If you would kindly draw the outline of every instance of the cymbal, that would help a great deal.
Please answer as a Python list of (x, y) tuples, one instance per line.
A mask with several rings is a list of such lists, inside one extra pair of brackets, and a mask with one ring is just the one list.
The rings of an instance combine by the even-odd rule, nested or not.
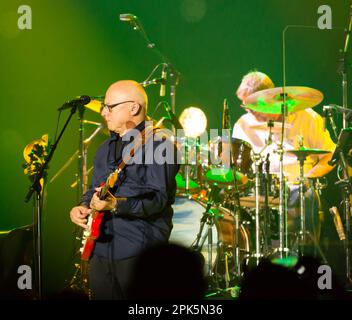
[(311, 108), (319, 104), (323, 99), (323, 94), (319, 91), (313, 88), (297, 86), (290, 86), (286, 87), (278, 87), (259, 91), (252, 94), (244, 100), (244, 108), (246, 108), (257, 112), (269, 114), (282, 114), (283, 92), (285, 92), (286, 98), (287, 112), (292, 113), (309, 108)]
[(298, 157), (306, 157), (310, 155), (318, 155), (332, 153), (329, 151), (318, 149), (314, 149), (302, 147), (298, 148), (300, 149), (292, 150), (287, 150), (286, 153), (290, 153), (295, 155)]
[(96, 112), (100, 114), (101, 107), (102, 103), (100, 100), (96, 99), (92, 99), (89, 103), (85, 105), (85, 107), (93, 111), (94, 112)]

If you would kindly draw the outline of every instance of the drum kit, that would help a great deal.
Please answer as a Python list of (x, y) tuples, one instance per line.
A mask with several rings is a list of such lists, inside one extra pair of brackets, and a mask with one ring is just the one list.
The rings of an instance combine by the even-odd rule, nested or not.
[[(266, 113), (273, 115), (281, 115), (282, 123), (269, 122), (264, 134), (268, 134), (267, 143), (260, 152), (256, 153), (248, 142), (235, 138), (230, 141), (231, 160), (229, 166), (213, 165), (211, 161), (196, 162), (184, 164), (176, 178), (177, 186), (176, 200), (174, 206), (173, 229), (169, 240), (189, 247), (201, 253), (205, 260), (205, 273), (209, 279), (210, 288), (227, 290), (240, 282), (245, 269), (258, 264), (262, 257), (276, 257), (301, 256), (306, 255), (308, 245), (312, 245), (325, 263), (325, 257), (319, 246), (317, 236), (314, 230), (308, 230), (306, 223), (306, 202), (307, 180), (304, 175), (304, 163), (308, 156), (329, 155), (330, 151), (304, 147), (302, 138), (298, 149), (283, 150), (282, 143), (276, 146), (278, 155), (294, 155), (299, 166), (298, 181), (299, 227), (293, 230), (288, 230), (287, 193), (289, 183), (283, 173), (283, 161), (281, 156), (280, 174), (273, 174), (270, 170), (269, 156), (263, 152), (271, 143), (272, 130), (283, 131), (289, 125), (284, 122), (285, 115), (297, 112), (318, 105), (323, 99), (322, 93), (317, 90), (305, 87), (286, 87), (263, 90), (250, 95), (245, 102), (244, 108), (249, 109), (253, 112)], [(225, 148), (221, 138), (217, 137), (197, 150), (187, 147), (188, 152), (200, 152), (206, 150), (212, 154), (212, 159), (219, 157), (219, 150)], [(318, 178), (311, 181), (314, 186), (314, 195), (319, 197), (322, 185)], [(320, 203), (320, 199), (315, 200)]]

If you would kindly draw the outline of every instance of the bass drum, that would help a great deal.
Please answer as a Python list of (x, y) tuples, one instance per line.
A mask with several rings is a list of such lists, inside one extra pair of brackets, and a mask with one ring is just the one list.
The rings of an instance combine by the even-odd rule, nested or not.
[[(211, 264), (214, 272), (220, 278), (225, 279), (228, 270), (230, 279), (234, 276), (233, 273), (235, 269), (235, 255), (236, 241), (235, 224), (234, 219), (226, 208), (212, 208), (212, 212), (216, 213), (215, 225), (212, 229), (212, 236), (213, 240), (212, 251), (212, 260)], [(174, 211), (173, 222), (173, 227), (169, 241), (192, 249), (196, 242), (197, 236), (200, 230), (202, 216), (205, 211), (206, 204), (197, 200), (186, 198), (188, 197), (176, 197), (173, 207)], [(245, 263), (251, 249), (251, 243), (250, 234), (246, 225), (242, 224), (240, 227), (239, 241), (240, 251), (240, 260), (241, 264)], [(205, 224), (202, 232), (200, 244), (204, 241), (201, 252), (205, 260), (205, 274), (208, 274), (209, 266), (208, 253), (207, 224)]]

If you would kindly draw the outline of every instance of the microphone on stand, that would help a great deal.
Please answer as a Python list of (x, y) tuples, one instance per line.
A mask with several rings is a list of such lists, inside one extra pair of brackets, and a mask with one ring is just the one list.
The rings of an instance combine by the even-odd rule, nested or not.
[(161, 79), (160, 84), (161, 82), (160, 91), (160, 97), (164, 97), (165, 95), (166, 84), (167, 74), (167, 64), (164, 63), (163, 66), (161, 75)]
[(123, 22), (127, 22), (131, 24), (135, 30), (139, 29), (138, 21), (138, 17), (137, 16), (130, 13), (123, 13), (125, 14), (120, 14), (119, 19)]
[(325, 132), (327, 127), (326, 124), (327, 118), (329, 114), (329, 111), (327, 111), (333, 108), (334, 107), (328, 106), (323, 106), (323, 131)]
[[(231, 123), (227, 99), (225, 98), (223, 102), (222, 126), (222, 137), (221, 142), (219, 146), (219, 151), (221, 155), (221, 159), (223, 163), (226, 167), (227, 166), (231, 167), (233, 163), (232, 159), (233, 151), (232, 153), (231, 132)], [(225, 134), (224, 136), (224, 132), (225, 130)]]
[(230, 118), (228, 105), (227, 100), (225, 97), (223, 104), (223, 108), (222, 125), (222, 129), (231, 129), (231, 123)]
[(88, 104), (91, 100), (91, 99), (89, 96), (85, 95), (81, 96), (79, 96), (72, 100), (65, 103), (59, 108), (58, 107), (58, 111), (63, 111), (61, 110), (69, 109), (74, 107), (81, 106)]
[(135, 21), (139, 18), (137, 16), (130, 13), (123, 13), (125, 14), (120, 14), (119, 19), (120, 17), (120, 21), (128, 22)]

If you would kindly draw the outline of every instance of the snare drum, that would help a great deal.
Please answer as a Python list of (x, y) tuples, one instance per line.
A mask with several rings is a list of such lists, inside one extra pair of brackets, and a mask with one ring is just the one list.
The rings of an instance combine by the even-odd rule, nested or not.
[[(234, 252), (236, 245), (236, 239), (234, 218), (226, 208), (219, 208), (212, 211), (217, 210), (219, 218), (215, 219), (215, 226), (212, 230), (213, 245), (212, 246), (212, 261), (213, 271), (222, 278), (226, 270), (225, 265), (228, 261), (227, 269), (231, 272), (235, 268), (234, 261)], [(184, 197), (177, 197), (173, 206), (174, 211), (173, 222), (173, 227), (169, 241), (175, 243), (188, 247), (192, 247), (195, 243), (200, 229), (201, 219), (205, 210), (206, 204), (195, 200)], [(240, 248), (240, 260), (242, 264), (245, 260), (250, 252), (251, 246), (250, 234), (247, 226), (244, 224), (240, 226), (239, 242)], [(208, 274), (208, 254), (207, 225), (205, 225), (202, 232), (200, 244), (205, 239), (201, 252), (205, 259), (205, 273)], [(225, 254), (228, 259), (225, 259)]]

